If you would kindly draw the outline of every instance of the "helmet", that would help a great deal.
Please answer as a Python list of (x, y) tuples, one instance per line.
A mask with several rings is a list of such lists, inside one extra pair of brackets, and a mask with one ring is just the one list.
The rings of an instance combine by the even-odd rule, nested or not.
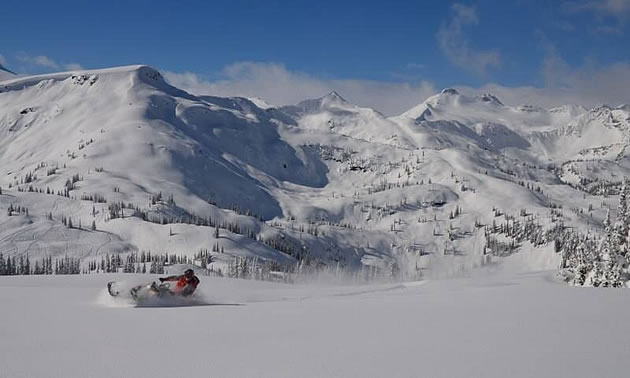
[(184, 271), (184, 276), (188, 277), (192, 277), (194, 274), (194, 273), (193, 269), (188, 269)]

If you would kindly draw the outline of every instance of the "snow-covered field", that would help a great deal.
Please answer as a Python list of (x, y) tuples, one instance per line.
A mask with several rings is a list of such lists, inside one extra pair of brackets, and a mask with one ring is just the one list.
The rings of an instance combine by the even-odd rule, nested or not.
[(218, 278), (201, 277), (200, 296), (192, 307), (136, 307), (108, 296), (104, 288), (107, 281), (114, 279), (141, 282), (155, 277), (146, 275), (17, 276), (0, 278), (0, 377), (151, 377), (474, 377), (628, 377), (627, 357), (630, 350), (630, 291), (571, 287), (556, 280), (552, 271), (518, 273), (487, 267), (466, 278), (368, 286), (290, 285)]

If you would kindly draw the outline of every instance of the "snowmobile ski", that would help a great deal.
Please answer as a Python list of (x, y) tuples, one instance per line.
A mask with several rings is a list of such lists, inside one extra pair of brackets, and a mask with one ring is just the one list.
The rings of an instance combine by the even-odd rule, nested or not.
[(114, 288), (115, 281), (111, 281), (107, 283), (107, 289), (109, 294), (113, 297), (119, 296), (120, 292)]
[[(158, 285), (155, 281), (150, 284), (147, 284), (135, 286), (128, 290), (128, 296), (136, 302), (144, 300), (154, 296), (161, 297), (174, 294), (169, 290), (170, 284), (168, 283), (163, 283)], [(118, 297), (122, 295), (121, 291), (117, 287), (117, 281), (111, 281), (107, 283), (107, 289), (109, 294), (113, 297)]]

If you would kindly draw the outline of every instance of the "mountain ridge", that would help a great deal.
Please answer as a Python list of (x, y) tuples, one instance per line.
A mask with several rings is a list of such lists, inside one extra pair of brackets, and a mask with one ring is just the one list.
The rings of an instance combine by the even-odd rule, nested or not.
[[(493, 239), (478, 232), (474, 224), (493, 222), (498, 207), (503, 214), (532, 213), (543, 228), (554, 225), (545, 216), (558, 202), (569, 208), (589, 208), (600, 200), (595, 184), (618, 188), (620, 176), (628, 173), (626, 108), (602, 107), (588, 111), (572, 106), (550, 109), (508, 107), (491, 94), (469, 97), (449, 88), (395, 118), (349, 103), (335, 92), (288, 107), (261, 108), (249, 99), (238, 97), (195, 96), (168, 84), (157, 70), (141, 65), (98, 70), (82, 70), (16, 79), (0, 85), (0, 168), (1, 206), (28, 206), (29, 214), (3, 214), (0, 221), (14, 225), (0, 232), (0, 249), (14, 255), (30, 253), (34, 256), (69, 253), (91, 260), (116, 251), (194, 252), (222, 242), (229, 252), (215, 257), (224, 263), (238, 256), (288, 263), (307, 260), (330, 266), (339, 264), (351, 270), (371, 267), (390, 274), (393, 266), (409, 278), (422, 274), (451, 275), (489, 262), (486, 250)], [(563, 214), (563, 221), (580, 231), (599, 223), (606, 214), (598, 207), (588, 219), (578, 214)], [(64, 216), (95, 226), (97, 233), (73, 229), (75, 242), (63, 244)], [(16, 237), (27, 224), (36, 243)], [(93, 239), (99, 250), (78, 242), (82, 237)], [(121, 203), (131, 206), (120, 215), (111, 208)], [(606, 167), (606, 175), (592, 171), (597, 166)]]

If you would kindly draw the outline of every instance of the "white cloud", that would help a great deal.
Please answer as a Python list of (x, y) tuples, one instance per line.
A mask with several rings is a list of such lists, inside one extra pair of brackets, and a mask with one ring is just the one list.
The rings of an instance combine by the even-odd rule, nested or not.
[(469, 46), (469, 42), (464, 33), (463, 28), (470, 25), (476, 25), (479, 21), (474, 7), (470, 7), (460, 4), (453, 4), (452, 9), (455, 12), (453, 18), (447, 23), (443, 23), (438, 30), (437, 37), (439, 47), (449, 60), (455, 65), (473, 72), (480, 75), (485, 75), (488, 69), (492, 67), (501, 67), (500, 53), (496, 50), (475, 51)]
[(408, 63), (406, 67), (411, 70), (420, 70), (426, 68), (426, 65), (420, 63), (410, 62), (412, 63)]
[[(381, 81), (359, 80), (335, 80), (318, 78), (304, 73), (291, 71), (281, 64), (245, 62), (228, 65), (223, 71), (224, 79), (212, 81), (204, 79), (193, 73), (180, 73), (164, 72), (165, 76), (171, 84), (195, 94), (204, 95), (258, 97), (277, 106), (297, 103), (304, 99), (320, 97), (334, 90), (351, 102), (361, 106), (370, 107), (380, 111), (387, 115), (398, 115), (438, 92), (439, 88), (435, 88), (429, 81), (422, 81), (416, 84)], [(479, 87), (455, 86), (460, 92), (472, 95), (488, 92), (495, 95), (508, 105), (528, 104), (546, 107), (552, 107), (567, 104), (583, 105), (588, 108), (604, 103), (614, 106), (630, 102), (630, 63), (622, 62), (603, 67), (590, 63), (576, 69), (570, 68), (550, 43), (547, 47), (547, 56), (543, 65), (543, 73), (546, 78), (546, 87), (523, 86), (519, 87), (507, 87), (492, 82)]]
[(40, 55), (33, 58), (33, 63), (34, 63), (43, 67), (46, 67), (54, 69), (58, 69), (59, 67), (60, 66), (49, 58), (45, 56)]
[(82, 70), (84, 69), (80, 64), (76, 63), (60, 64), (55, 61), (47, 56), (43, 55), (32, 56), (27, 54), (23, 52), (17, 53), (17, 59), (21, 62), (26, 64), (32, 68), (43, 68), (47, 70), (51, 70), (55, 71), (66, 70), (70, 71), (75, 70)]
[(606, 34), (610, 34), (623, 35), (623, 24), (616, 24), (614, 25), (600, 25), (594, 28), (593, 30), (598, 33)]
[(601, 3), (600, 8), (608, 10), (609, 12), (618, 13), (622, 12), (626, 14), (630, 13), (630, 0), (602, 0)]
[(7, 61), (5, 57), (1, 54), (0, 55), (0, 65), (5, 66), (7, 65)]
[(552, 25), (558, 29), (563, 31), (566, 32), (572, 32), (575, 30), (575, 26), (570, 22), (566, 20), (555, 20), (557, 21), (552, 21)]
[(28, 64), (45, 68), (55, 70), (57, 70), (61, 67), (54, 61), (48, 57), (43, 55), (31, 56), (25, 53), (21, 52), (17, 54), (17, 59), (22, 62)]
[[(630, 18), (630, 0), (583, 0), (581, 1), (568, 1), (563, 4), (563, 8), (570, 12), (589, 12), (593, 13), (598, 24), (592, 31), (608, 34), (623, 34), (624, 29), (627, 22)], [(615, 21), (611, 24), (611, 19)]]
[(228, 96), (259, 97), (270, 103), (278, 106), (296, 103), (305, 99), (320, 97), (332, 91), (336, 91), (349, 101), (358, 105), (374, 108), (388, 115), (399, 114), (416, 105), (436, 92), (432, 84), (426, 81), (420, 81), (415, 84), (406, 83), (364, 80), (350, 80), (322, 79), (303, 73), (287, 70), (284, 65), (271, 63), (239, 62), (225, 67), (222, 73), (224, 78), (220, 80), (212, 81), (202, 79), (199, 75), (192, 73), (179, 73), (165, 72), (165, 76), (169, 82), (176, 86), (196, 94)]
[(475, 95), (484, 92), (492, 93), (508, 105), (530, 104), (549, 108), (566, 104), (582, 105), (589, 109), (600, 104), (607, 104), (613, 106), (630, 103), (630, 62), (620, 62), (608, 66), (602, 67), (591, 64), (587, 64), (577, 69), (571, 69), (567, 66), (561, 65), (546, 68), (550, 73), (555, 69), (561, 80), (553, 82), (553, 85), (541, 88), (532, 86), (514, 87), (507, 87), (492, 83), (476, 88), (462, 86), (456, 88), (461, 92), (471, 95)]
[(63, 67), (66, 70), (71, 71), (78, 70), (82, 70), (84, 69), (80, 64), (76, 63), (71, 63), (67, 64), (64, 64)]
[(535, 33), (541, 46), (545, 52), (545, 57), (543, 58), (542, 69), (542, 74), (546, 87), (553, 87), (562, 86), (567, 84), (568, 74), (570, 70), (569, 66), (559, 53), (554, 43), (550, 41), (545, 33), (539, 30)]
[(587, 60), (579, 67), (571, 67), (561, 55), (555, 45), (542, 32), (538, 31), (537, 35), (545, 52), (545, 56), (542, 63), (541, 73), (545, 83), (545, 88), (523, 87), (516, 91), (512, 97), (516, 98), (522, 98), (521, 102), (526, 102), (542, 106), (552, 106), (564, 104), (577, 104), (590, 107), (600, 104), (617, 105), (630, 102), (630, 64), (626, 62), (618, 62), (605, 66), (599, 65), (593, 61)]
[(630, 0), (589, 0), (585, 1), (570, 1), (565, 3), (565, 7), (569, 10), (575, 11), (590, 10), (594, 10), (598, 12), (605, 13), (618, 17), (627, 16), (630, 12)]
[(21, 52), (17, 57), (21, 62), (30, 64), (38, 66), (55, 70), (59, 70), (59, 65), (47, 56), (42, 55), (34, 56), (30, 56)]

